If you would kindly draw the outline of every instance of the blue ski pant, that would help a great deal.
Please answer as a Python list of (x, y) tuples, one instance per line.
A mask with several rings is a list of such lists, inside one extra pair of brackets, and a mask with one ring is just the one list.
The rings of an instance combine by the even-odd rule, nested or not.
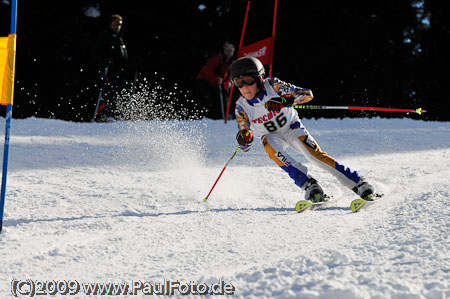
[(361, 176), (355, 171), (338, 162), (332, 157), (322, 150), (319, 145), (300, 122), (295, 122), (287, 133), (283, 135), (276, 133), (265, 135), (261, 140), (266, 152), (273, 161), (285, 171), (287, 172), (294, 181), (296, 185), (302, 188), (310, 177), (306, 166), (297, 161), (290, 155), (286, 151), (288, 147), (302, 154), (311, 162), (325, 170), (334, 176), (342, 184), (350, 189), (354, 188), (361, 179)]

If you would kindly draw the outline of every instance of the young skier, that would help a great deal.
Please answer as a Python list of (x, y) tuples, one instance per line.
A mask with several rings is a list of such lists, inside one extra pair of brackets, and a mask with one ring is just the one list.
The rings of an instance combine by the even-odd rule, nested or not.
[(355, 171), (338, 162), (322, 150), (303, 125), (296, 110), (289, 106), (297, 104), (303, 104), (312, 100), (313, 95), (311, 90), (294, 86), (275, 78), (264, 78), (265, 71), (261, 62), (253, 57), (244, 57), (235, 61), (231, 66), (231, 80), (239, 89), (241, 96), (236, 103), (236, 120), (240, 129), (236, 137), (243, 151), (248, 151), (252, 145), (253, 137), (260, 138), (266, 152), (275, 163), (288, 173), (297, 186), (305, 190), (305, 199), (312, 202), (320, 202), (329, 199), (315, 179), (309, 175), (306, 167), (289, 155), (285, 150), (289, 147), (303, 154), (307, 159), (332, 174), (344, 185), (351, 189), (363, 199), (373, 201), (375, 189), (368, 183)]

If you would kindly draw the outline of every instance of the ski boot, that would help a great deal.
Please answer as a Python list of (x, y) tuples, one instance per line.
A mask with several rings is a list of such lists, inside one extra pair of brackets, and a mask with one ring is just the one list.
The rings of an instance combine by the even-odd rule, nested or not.
[(320, 186), (314, 178), (310, 178), (305, 184), (304, 188), (305, 192), (305, 200), (309, 201), (313, 203), (318, 203), (320, 202), (327, 201), (329, 197), (325, 194)]
[(376, 197), (375, 190), (373, 186), (372, 186), (364, 180), (362, 180), (351, 190), (353, 191), (357, 194), (363, 199), (367, 201), (373, 201)]

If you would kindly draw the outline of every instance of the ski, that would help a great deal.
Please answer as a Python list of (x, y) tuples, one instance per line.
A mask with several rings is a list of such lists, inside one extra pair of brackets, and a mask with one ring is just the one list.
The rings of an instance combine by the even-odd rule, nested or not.
[(298, 201), (295, 207), (296, 211), (299, 213), (301, 213), (307, 210), (314, 210), (326, 207), (333, 203), (334, 203), (338, 200), (336, 199), (330, 198), (328, 200), (316, 203), (314, 203), (310, 201), (304, 200)]
[(362, 199), (357, 199), (352, 201), (350, 205), (350, 207), (351, 211), (355, 213), (364, 208), (366, 208), (376, 203), (377, 203), (383, 199), (383, 194), (374, 194), (374, 200), (370, 201)]

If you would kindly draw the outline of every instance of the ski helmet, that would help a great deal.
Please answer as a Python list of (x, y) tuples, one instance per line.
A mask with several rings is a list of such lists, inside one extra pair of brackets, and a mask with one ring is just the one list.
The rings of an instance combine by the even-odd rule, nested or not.
[(261, 82), (266, 71), (265, 70), (263, 65), (256, 57), (247, 56), (238, 59), (234, 61), (230, 68), (230, 74), (232, 79), (248, 75), (252, 75), (260, 78)]

